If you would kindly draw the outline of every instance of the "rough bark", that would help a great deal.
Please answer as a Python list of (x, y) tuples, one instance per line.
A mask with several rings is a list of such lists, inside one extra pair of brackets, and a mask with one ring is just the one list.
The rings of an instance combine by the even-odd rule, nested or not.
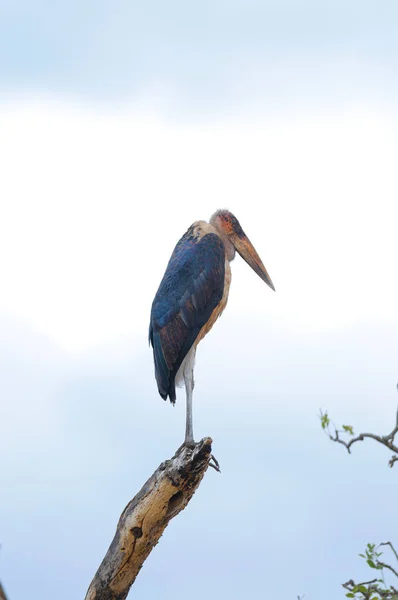
[(0, 584), (0, 600), (7, 600), (7, 596), (6, 595), (3, 587), (1, 583)]
[(211, 438), (204, 438), (191, 449), (183, 446), (176, 453), (173, 458), (162, 463), (127, 506), (120, 517), (114, 538), (88, 589), (85, 600), (124, 600), (136, 578), (144, 562), (158, 541), (170, 520), (185, 508), (199, 485), (209, 465), (211, 458)]

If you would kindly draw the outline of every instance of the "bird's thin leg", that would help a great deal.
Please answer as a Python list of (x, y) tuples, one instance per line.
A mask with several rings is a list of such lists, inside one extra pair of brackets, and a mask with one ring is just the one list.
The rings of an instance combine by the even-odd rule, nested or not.
[(192, 402), (194, 384), (193, 369), (188, 367), (187, 371), (184, 371), (184, 377), (186, 392), (186, 429), (184, 445), (188, 446), (192, 446), (195, 444), (193, 434)]

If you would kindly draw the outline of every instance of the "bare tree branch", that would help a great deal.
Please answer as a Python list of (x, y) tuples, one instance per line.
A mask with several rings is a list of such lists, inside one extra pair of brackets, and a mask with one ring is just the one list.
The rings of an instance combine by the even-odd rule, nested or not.
[(355, 584), (355, 583), (352, 579), (341, 585), (345, 588), (349, 590), (350, 590), (354, 587), (364, 585), (370, 585), (375, 583), (378, 581), (376, 577), (375, 579), (369, 581), (361, 582), (357, 584)]
[(158, 541), (170, 520), (185, 508), (199, 485), (211, 461), (211, 438), (204, 438), (191, 449), (184, 446), (179, 448), (173, 458), (162, 463), (124, 510), (119, 520), (114, 538), (104, 558), (87, 591), (86, 600), (124, 600), (136, 578), (144, 562)]
[[(348, 452), (351, 453), (350, 449), (353, 444), (359, 441), (362, 441), (366, 438), (374, 439), (376, 441), (390, 449), (392, 451), (398, 454), (398, 446), (394, 444), (394, 438), (398, 430), (398, 413), (397, 415), (397, 423), (395, 427), (391, 433), (385, 436), (383, 436), (371, 433), (362, 433), (358, 435), (353, 438), (348, 442), (340, 438), (338, 434), (342, 433), (341, 430), (335, 429), (335, 435), (329, 434), (330, 439), (343, 445), (347, 448)], [(393, 456), (390, 462), (390, 467), (397, 459), (398, 461), (398, 456)]]
[(398, 460), (398, 456), (397, 455), (393, 455), (390, 460), (389, 462), (389, 466), (392, 467), (393, 467), (394, 463)]
[(398, 572), (390, 565), (378, 560), (377, 562), (377, 566), (388, 569), (397, 577), (398, 577)]
[[(391, 432), (385, 436), (372, 433), (361, 433), (347, 441), (340, 437), (341, 434), (353, 433), (351, 426), (343, 426), (343, 429), (338, 429), (330, 420), (327, 414), (321, 411), (320, 417), (321, 419), (322, 427), (332, 441), (342, 444), (350, 454), (352, 445), (367, 438), (372, 439), (383, 445), (395, 453), (391, 458), (388, 464), (391, 468), (397, 460), (398, 462), (398, 446), (395, 442), (395, 437), (398, 432), (398, 407), (397, 409), (395, 426)], [(335, 433), (331, 433), (330, 428), (331, 424)]]

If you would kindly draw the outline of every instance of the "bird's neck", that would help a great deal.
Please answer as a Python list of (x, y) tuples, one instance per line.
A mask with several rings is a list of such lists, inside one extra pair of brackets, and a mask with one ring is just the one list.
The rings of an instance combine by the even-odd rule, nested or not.
[(235, 248), (229, 239), (220, 226), (217, 218), (217, 214), (215, 214), (210, 218), (210, 223), (213, 227), (218, 236), (220, 237), (224, 245), (226, 257), (230, 263), (235, 257)]
[(235, 248), (226, 235), (219, 233), (218, 231), (218, 234), (222, 240), (225, 248), (226, 257), (230, 263), (235, 257), (236, 252)]

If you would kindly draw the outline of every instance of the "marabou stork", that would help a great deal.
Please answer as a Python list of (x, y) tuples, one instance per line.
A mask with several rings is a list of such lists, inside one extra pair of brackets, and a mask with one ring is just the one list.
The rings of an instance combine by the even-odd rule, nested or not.
[(202, 221), (194, 222), (177, 244), (170, 259), (152, 305), (150, 320), (149, 340), (153, 348), (156, 379), (159, 393), (164, 400), (168, 398), (174, 405), (176, 398), (175, 387), (184, 381), (186, 390), (186, 424), (185, 445), (190, 446), (194, 445), (192, 417), (192, 397), (194, 385), (193, 372), (197, 345), (209, 331), (226, 306), (231, 279), (231, 271), (229, 263), (234, 260), (236, 250), (263, 281), (275, 290), (274, 286), (259, 256), (234, 215), (227, 210), (219, 210), (212, 215), (209, 223)]

